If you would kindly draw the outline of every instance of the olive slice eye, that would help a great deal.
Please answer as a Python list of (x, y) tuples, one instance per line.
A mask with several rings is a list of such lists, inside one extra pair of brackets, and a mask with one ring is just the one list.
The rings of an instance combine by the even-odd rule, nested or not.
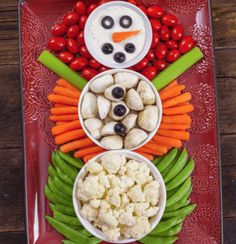
[(122, 16), (119, 21), (121, 27), (125, 28), (129, 28), (132, 24), (132, 18), (130, 16), (126, 15), (124, 16)]
[(134, 44), (132, 43), (128, 43), (124, 46), (126, 47), (124, 48), (127, 53), (134, 53), (136, 48)]
[(125, 62), (126, 58), (125, 54), (121, 52), (117, 52), (116, 54), (115, 52), (114, 58), (115, 62), (120, 63), (121, 63)]
[(114, 26), (114, 22), (113, 18), (109, 16), (105, 16), (104, 18), (103, 16), (101, 23), (102, 27), (106, 29), (110, 29)]
[(102, 48), (102, 52), (107, 55), (112, 53), (114, 48), (113, 49), (113, 45), (109, 43), (104, 43), (106, 44), (103, 44)]

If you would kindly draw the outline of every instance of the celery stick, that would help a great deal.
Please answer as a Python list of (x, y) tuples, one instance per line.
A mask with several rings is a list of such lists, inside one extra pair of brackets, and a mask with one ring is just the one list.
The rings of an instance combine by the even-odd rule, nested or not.
[(204, 55), (203, 54), (199, 48), (195, 47), (192, 50), (182, 56), (176, 61), (172, 64), (170, 65), (163, 71), (155, 77), (152, 81), (157, 90), (159, 91), (182, 74), (187, 70), (201, 59), (202, 59)]
[(62, 78), (66, 80), (73, 85), (79, 89), (82, 90), (87, 83), (87, 80), (86, 80), (79, 75), (68, 67), (68, 66), (61, 61), (55, 56), (51, 53), (48, 51), (46, 50), (42, 52), (43, 53), (39, 56), (38, 61), (40, 62), (44, 65), (49, 69), (55, 73)]

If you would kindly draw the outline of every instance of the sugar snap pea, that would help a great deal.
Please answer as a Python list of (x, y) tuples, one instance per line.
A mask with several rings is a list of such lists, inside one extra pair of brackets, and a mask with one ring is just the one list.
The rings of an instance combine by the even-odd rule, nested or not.
[(171, 244), (175, 242), (177, 239), (178, 241), (178, 237), (174, 236), (176, 237), (165, 237), (153, 236), (149, 235), (145, 237), (140, 240), (141, 243), (146, 244)]
[(176, 156), (169, 166), (161, 173), (162, 177), (165, 178), (166, 176), (170, 171), (173, 167), (177, 161), (179, 157), (179, 150), (177, 154), (176, 155)]
[(176, 225), (175, 226), (168, 230), (160, 233), (159, 232), (158, 236), (174, 236), (178, 234), (182, 229), (182, 225), (184, 224), (181, 223)]
[(152, 159), (152, 163), (155, 165), (157, 165), (162, 159), (162, 157), (156, 157), (153, 161)]
[(175, 148), (171, 150), (157, 165), (158, 170), (161, 172), (163, 172), (171, 163), (175, 158), (178, 152), (178, 149)]
[(72, 186), (67, 184), (68, 183), (64, 183), (57, 175), (54, 178), (54, 180), (55, 186), (68, 196), (71, 198), (72, 198), (72, 194), (73, 188)]
[(168, 212), (165, 212), (163, 216), (165, 218), (177, 217), (177, 216), (181, 217), (185, 217), (191, 213), (193, 213), (191, 212), (195, 209), (196, 205), (197, 204), (191, 204), (187, 206), (177, 210)]
[(56, 210), (54, 211), (53, 212), (54, 218), (57, 220), (62, 222), (62, 223), (74, 225), (79, 226), (81, 226), (81, 224), (78, 219), (77, 217), (74, 217), (66, 215)]
[(74, 182), (71, 178), (67, 175), (58, 167), (56, 167), (56, 173), (61, 180), (67, 183), (72, 186), (73, 186)]
[(51, 158), (53, 166), (56, 167), (57, 166), (56, 159), (57, 152), (53, 151), (52, 150)]
[(171, 190), (179, 186), (180, 185), (190, 176), (194, 169), (194, 159), (193, 161), (192, 157), (180, 173), (176, 176), (169, 182), (167, 183), (166, 187), (167, 191), (170, 190)]
[(56, 171), (52, 165), (50, 164), (49, 163), (48, 170), (48, 175), (52, 177), (52, 178), (56, 175)]
[(165, 184), (166, 183), (170, 181), (172, 179), (182, 170), (185, 165), (187, 161), (188, 153), (187, 155), (187, 150), (184, 148), (179, 157), (176, 163), (170, 171), (166, 176), (164, 179)]
[(62, 243), (65, 244), (81, 244), (78, 242), (76, 242), (68, 240), (63, 240)]
[(95, 237), (91, 237), (87, 239), (87, 244), (97, 244), (101, 242), (102, 241)]
[(78, 160), (72, 157), (67, 154), (63, 153), (60, 151), (58, 152), (60, 157), (62, 158), (68, 163), (74, 166), (79, 169), (81, 169), (84, 165), (82, 161), (83, 160), (78, 159)]
[(74, 209), (74, 208), (59, 204), (56, 204), (50, 203), (50, 207), (52, 211), (59, 211), (63, 213), (71, 216), (76, 217), (76, 215)]

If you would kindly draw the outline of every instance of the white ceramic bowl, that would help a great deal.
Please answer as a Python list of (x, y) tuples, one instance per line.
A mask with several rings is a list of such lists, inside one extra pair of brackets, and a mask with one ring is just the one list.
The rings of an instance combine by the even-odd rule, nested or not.
[[(166, 203), (166, 189), (164, 181), (160, 173), (157, 168), (153, 165), (154, 164), (142, 156), (134, 152), (127, 150), (115, 150), (117, 151), (112, 151), (123, 155), (127, 158), (136, 160), (136, 161), (144, 163), (149, 167), (154, 180), (157, 180), (160, 184), (160, 197), (159, 206), (158, 204), (159, 209), (158, 214), (150, 219), (151, 225), (151, 230), (150, 232), (157, 226), (161, 219), (163, 215), (165, 209)], [(87, 166), (85, 165), (80, 171), (77, 176), (74, 184), (73, 191), (73, 204), (75, 212), (80, 222), (91, 234), (100, 239), (111, 243), (113, 243), (107, 240), (104, 234), (104, 233), (97, 228), (93, 226), (91, 222), (81, 216), (80, 212), (81, 208), (81, 202), (77, 200), (76, 194), (77, 190), (77, 183), (79, 179), (84, 179), (88, 172), (87, 170)], [(136, 240), (129, 238), (131, 239), (124, 239), (114, 242), (115, 243), (128, 243), (136, 241)], [(104, 155), (111, 152), (105, 152), (98, 155), (89, 161), (96, 161), (98, 160)], [(146, 235), (149, 234), (148, 232)]]
[(161, 122), (162, 116), (162, 104), (161, 99), (158, 92), (152, 83), (144, 76), (134, 71), (126, 69), (112, 69), (103, 72), (97, 75), (92, 79), (88, 82), (88, 83), (84, 88), (81, 93), (78, 105), (78, 114), (81, 125), (83, 129), (89, 138), (96, 144), (104, 149), (111, 150), (103, 146), (100, 141), (94, 138), (87, 129), (84, 124), (84, 121), (82, 117), (81, 110), (82, 103), (84, 95), (89, 91), (89, 87), (90, 83), (91, 82), (96, 79), (107, 74), (114, 74), (120, 72), (126, 72), (134, 74), (140, 78), (138, 79), (148, 82), (148, 83), (152, 89), (155, 95), (157, 107), (158, 107), (158, 121), (155, 129), (151, 132), (149, 134), (146, 140), (144, 140), (141, 144), (136, 147), (129, 149), (131, 150), (135, 150), (143, 146), (151, 140), (156, 133), (159, 128)]
[[(112, 68), (125, 68), (133, 66), (145, 57), (150, 48), (152, 40), (152, 30), (150, 22), (146, 15), (139, 8), (134, 5), (124, 1), (114, 1), (103, 4), (95, 9), (89, 16), (85, 26), (84, 32), (85, 42), (88, 49), (93, 57), (101, 63), (106, 66)], [(94, 18), (98, 15), (99, 11), (101, 11), (105, 10), (109, 7), (117, 7), (115, 6), (121, 7), (125, 7), (135, 12), (143, 20), (145, 31), (145, 40), (144, 45), (142, 49), (134, 58), (129, 61), (120, 64), (115, 62), (111, 64), (111, 63), (104, 55), (100, 55), (97, 50), (97, 46), (94, 43), (93, 39), (91, 38), (90, 29), (92, 25)], [(109, 12), (106, 13), (109, 15)], [(109, 40), (106, 41), (109, 42)]]

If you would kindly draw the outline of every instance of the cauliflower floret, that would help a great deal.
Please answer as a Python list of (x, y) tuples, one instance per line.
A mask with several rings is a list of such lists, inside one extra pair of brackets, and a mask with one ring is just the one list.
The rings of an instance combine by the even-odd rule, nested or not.
[(100, 173), (103, 169), (103, 167), (99, 163), (94, 161), (90, 161), (89, 163), (88, 161), (87, 168), (88, 172), (94, 175), (96, 175)]
[(128, 189), (134, 185), (135, 183), (132, 179), (125, 175), (120, 177), (121, 187), (125, 192), (129, 190)]
[(145, 200), (145, 194), (143, 193), (140, 185), (136, 185), (134, 186), (129, 190), (127, 194), (128, 194), (129, 198), (135, 203), (138, 202), (144, 202)]
[(113, 217), (114, 216), (117, 220), (119, 218), (120, 214), (119, 210), (112, 210)]
[(129, 203), (126, 207), (126, 212), (134, 213), (132, 212), (134, 212), (135, 204), (133, 203)]
[(106, 200), (111, 204), (116, 207), (119, 207), (121, 204), (121, 199), (120, 194), (121, 192), (119, 188), (116, 188), (112, 189), (108, 191)]
[(136, 176), (139, 166), (140, 163), (134, 160), (129, 160), (126, 165), (126, 175), (131, 178), (131, 179), (135, 181), (136, 180)]
[(99, 215), (101, 222), (101, 224), (109, 229), (114, 228), (116, 228), (118, 226), (118, 222), (116, 218), (113, 216), (112, 211), (108, 211), (110, 212), (100, 213)]
[(101, 200), (100, 207), (100, 211), (102, 209), (107, 210), (111, 208), (111, 205), (105, 200)]
[(119, 189), (122, 185), (120, 179), (120, 178), (115, 175), (111, 174), (112, 175), (108, 175), (108, 178), (110, 182), (110, 186), (111, 188), (115, 188), (119, 187)]
[(158, 181), (151, 181), (151, 182), (146, 185), (145, 184), (144, 191), (145, 197), (147, 202), (150, 202), (153, 206), (157, 205), (157, 204), (159, 200), (159, 191), (160, 183), (159, 185)]
[(105, 171), (103, 171), (99, 173), (98, 178), (98, 182), (103, 186), (108, 189), (109, 187), (110, 189), (110, 184), (108, 176), (107, 176)]
[(121, 165), (125, 163), (125, 157), (120, 155), (116, 153), (111, 152), (101, 157), (101, 162), (105, 170), (110, 173), (113, 174), (117, 173), (120, 169)]
[(99, 208), (101, 201), (102, 200), (96, 199), (92, 200), (89, 202), (89, 205), (93, 208)]
[(104, 233), (104, 234), (108, 240), (114, 242), (118, 241), (118, 240), (120, 236), (120, 228), (115, 228), (113, 229), (108, 229), (103, 231)]
[(124, 212), (126, 213), (122, 213), (119, 218), (119, 223), (123, 225), (131, 226), (135, 224), (136, 220), (132, 213), (130, 212)]
[(139, 163), (138, 171), (136, 172), (136, 176), (135, 181), (138, 182), (136, 183), (141, 185), (145, 184), (150, 174), (150, 170), (148, 166), (147, 165), (143, 163)]
[(124, 208), (130, 203), (130, 200), (128, 196), (127, 195), (127, 194), (122, 193), (121, 198), (121, 207)]
[(159, 209), (159, 207), (153, 207), (149, 208), (146, 212), (146, 214), (145, 214), (147, 218), (148, 218), (152, 217), (156, 215)]
[(134, 212), (137, 216), (141, 216), (145, 215), (145, 213), (149, 206), (149, 203), (145, 203), (147, 202), (143, 203), (136, 203), (135, 206)]
[(98, 213), (98, 209), (94, 208), (93, 208), (88, 204), (84, 204), (81, 210), (81, 214), (82, 216), (90, 221), (92, 221), (96, 220)]

